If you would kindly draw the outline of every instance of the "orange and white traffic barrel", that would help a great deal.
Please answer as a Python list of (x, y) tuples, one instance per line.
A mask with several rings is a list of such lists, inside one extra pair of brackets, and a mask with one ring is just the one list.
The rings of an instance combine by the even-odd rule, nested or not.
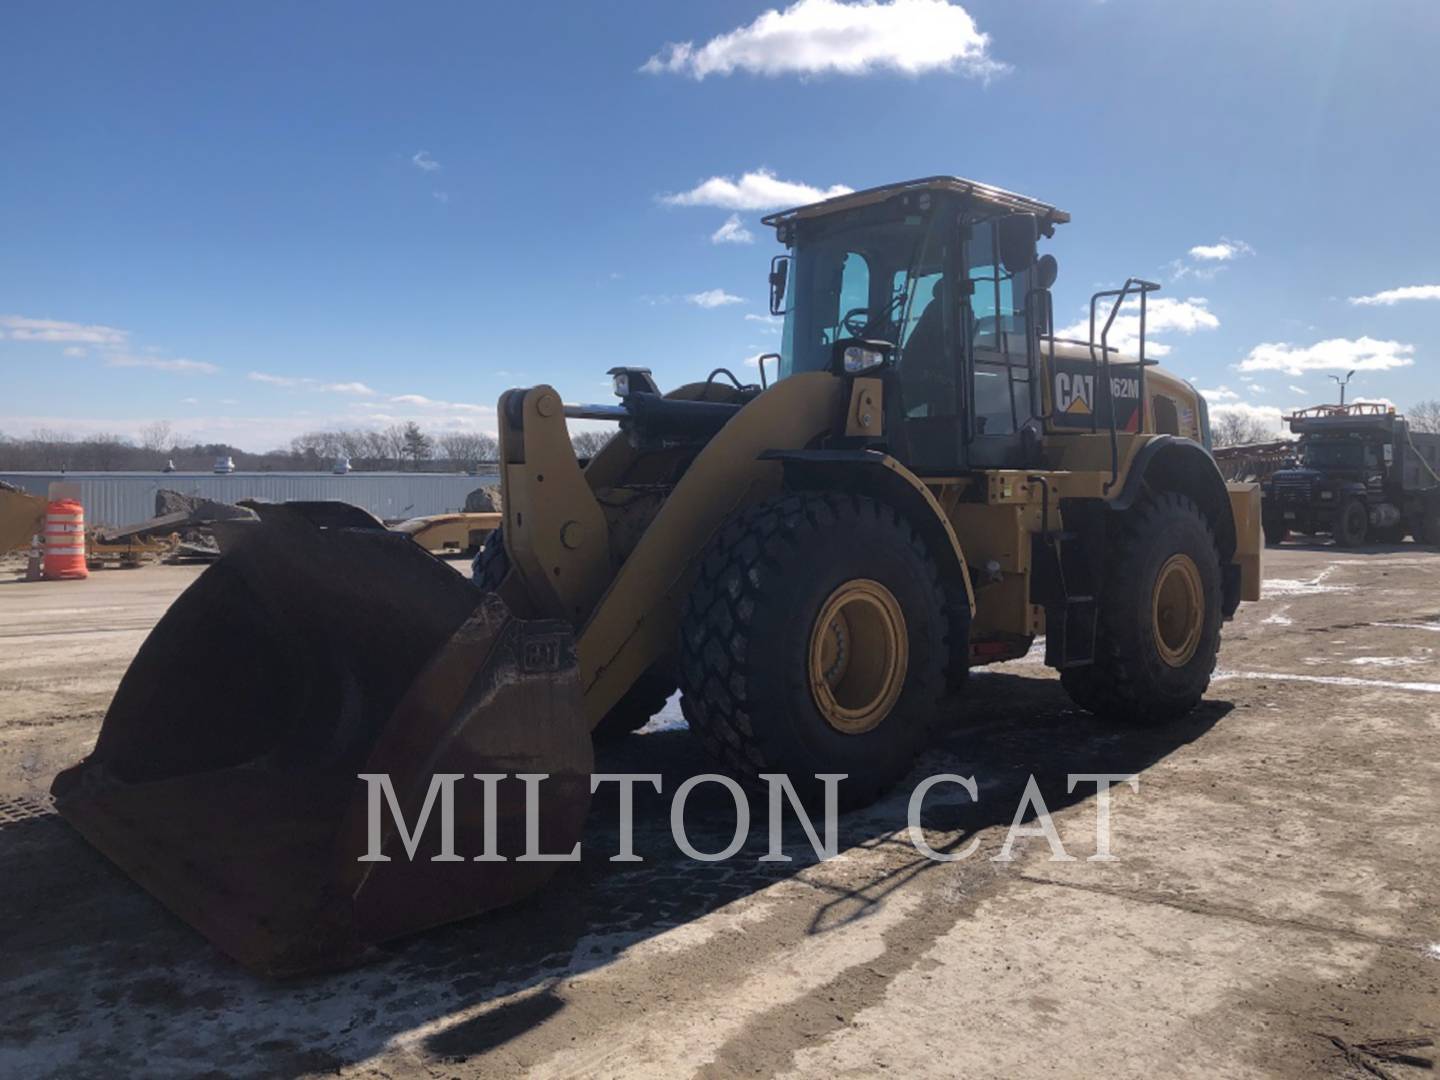
[(79, 579), (89, 577), (86, 563), (83, 507), (74, 499), (51, 500), (47, 508), (44, 534), (45, 546), (43, 575), (46, 580)]

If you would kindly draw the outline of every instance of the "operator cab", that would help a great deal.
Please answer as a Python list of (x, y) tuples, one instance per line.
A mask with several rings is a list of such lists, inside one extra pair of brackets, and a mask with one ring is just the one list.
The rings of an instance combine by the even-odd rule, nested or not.
[(1023, 467), (1036, 462), (1045, 413), (1040, 361), (1041, 336), (1050, 332), (1049, 288), (1057, 272), (1053, 256), (1037, 257), (1036, 242), (1070, 219), (1068, 213), (1024, 196), (954, 177), (933, 177), (854, 193), (764, 218), (791, 253), (775, 258), (771, 272), (772, 314), (785, 317), (777, 375), (826, 370), (855, 374), (871, 363), (886, 380), (886, 428), (892, 452), (916, 471), (936, 473), (981, 467)]

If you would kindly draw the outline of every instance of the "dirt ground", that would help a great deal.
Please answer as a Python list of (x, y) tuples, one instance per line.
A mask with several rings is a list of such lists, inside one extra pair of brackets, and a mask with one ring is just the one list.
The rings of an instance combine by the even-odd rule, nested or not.
[[(615, 863), (617, 800), (611, 784), (597, 796), (580, 863), (563, 867), (549, 889), (516, 907), (387, 945), (374, 963), (349, 972), (276, 985), (248, 976), (113, 868), (47, 809), (52, 775), (89, 750), (116, 682), (152, 623), (199, 570), (174, 566), (103, 572), (84, 583), (0, 583), (0, 1075), (705, 1076), (1431, 1076), (1440, 1019), (1440, 554), (1409, 545), (1358, 552), (1290, 547), (1267, 555), (1267, 597), (1230, 623), (1209, 700), (1183, 723), (1123, 731), (1074, 710), (1038, 654), (975, 675), (961, 721), (892, 798), (841, 820), (841, 858), (819, 864), (794, 826), (785, 832), (792, 863), (756, 862), (767, 846), (763, 797), (742, 855), (714, 865), (685, 860), (669, 837), (670, 797), (684, 777), (709, 770), (674, 708), (598, 760), (602, 771), (661, 771), (664, 795), (637, 790), (635, 846), (644, 863)], [(938, 771), (976, 777), (979, 801), (943, 785), (926, 800), (926, 835), (933, 848), (956, 851), (978, 838), (978, 852), (953, 864), (922, 859), (905, 831), (906, 798), (918, 779)], [(1043, 837), (1017, 840), (1013, 862), (994, 861), (1032, 773), (1073, 861), (1054, 861)], [(1093, 782), (1067, 792), (1067, 773), (1137, 773), (1140, 789), (1114, 791), (1111, 861), (1094, 861), (1097, 801)], [(706, 784), (686, 812), (693, 843), (721, 849), (735, 825), (729, 796)]]

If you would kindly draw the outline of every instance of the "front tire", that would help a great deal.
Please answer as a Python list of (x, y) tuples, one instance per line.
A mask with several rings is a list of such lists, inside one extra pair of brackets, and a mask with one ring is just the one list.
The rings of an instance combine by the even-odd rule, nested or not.
[(839, 785), (840, 803), (848, 808), (871, 802), (906, 774), (939, 719), (947, 688), (950, 623), (936, 565), (920, 536), (892, 507), (867, 497), (806, 491), (770, 499), (728, 521), (708, 546), (682, 619), (682, 681), (689, 724), (711, 756), (742, 779), (758, 786), (760, 773), (785, 773), (802, 796), (811, 800), (824, 792), (816, 774), (846, 774)]
[(1368, 512), (1363, 501), (1352, 497), (1340, 508), (1335, 523), (1333, 535), (1338, 546), (1351, 547), (1359, 546), (1365, 542), (1369, 525)]
[(1208, 687), (1218, 653), (1222, 615), (1221, 562), (1210, 525), (1192, 499), (1175, 493), (1161, 493), (1126, 513), (1113, 530), (1108, 547), (1104, 594), (1099, 605), (1095, 662), (1091, 665), (1061, 671), (1061, 682), (1075, 703), (1104, 719), (1136, 724), (1160, 724), (1183, 717), (1199, 703)]

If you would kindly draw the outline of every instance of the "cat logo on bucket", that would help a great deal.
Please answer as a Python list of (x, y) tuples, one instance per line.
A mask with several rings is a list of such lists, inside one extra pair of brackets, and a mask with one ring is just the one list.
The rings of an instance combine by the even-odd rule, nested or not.
[(1093, 376), (1087, 374), (1056, 372), (1055, 384), (1057, 408), (1061, 413), (1090, 415), (1093, 410)]

